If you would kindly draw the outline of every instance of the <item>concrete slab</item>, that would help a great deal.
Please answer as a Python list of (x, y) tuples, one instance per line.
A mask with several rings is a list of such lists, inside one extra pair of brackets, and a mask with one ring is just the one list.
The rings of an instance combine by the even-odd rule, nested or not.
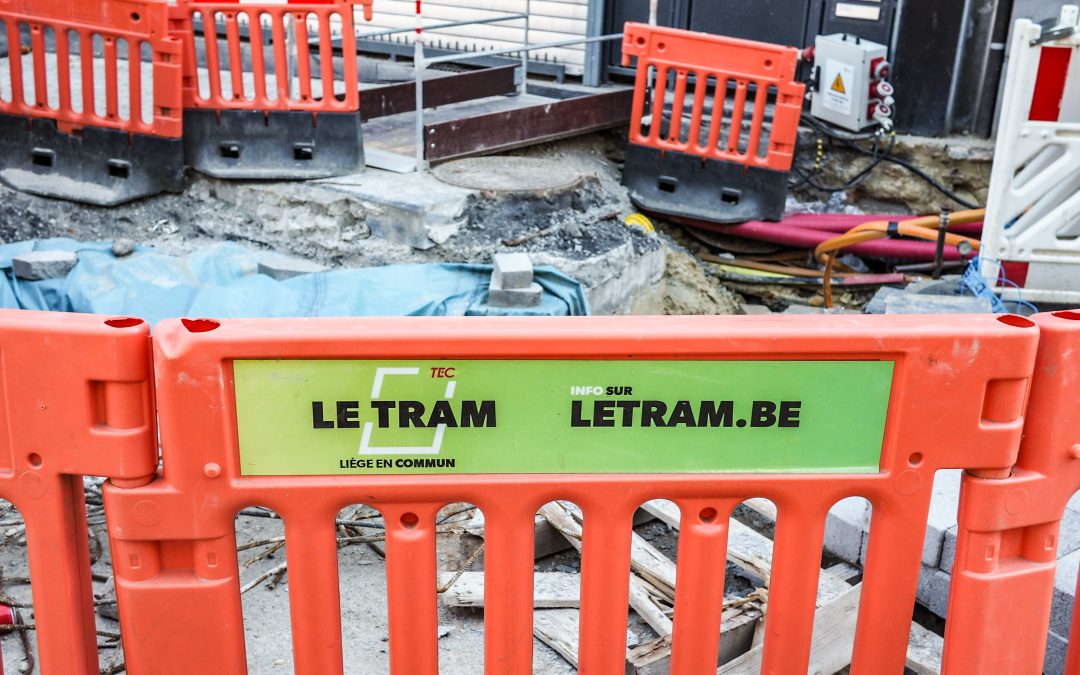
[(870, 505), (863, 497), (850, 497), (837, 502), (830, 510), (826, 519), (824, 546), (828, 552), (851, 564), (859, 564), (863, 556), (864, 540), (870, 527), (871, 510)]

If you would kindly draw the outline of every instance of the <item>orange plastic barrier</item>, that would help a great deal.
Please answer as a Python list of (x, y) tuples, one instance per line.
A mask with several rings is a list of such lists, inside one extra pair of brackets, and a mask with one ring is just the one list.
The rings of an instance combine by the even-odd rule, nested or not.
[(49, 674), (95, 675), (99, 673), (89, 554), (89, 544), (82, 481), (84, 475), (109, 476), (120, 485), (135, 486), (149, 482), (158, 462), (152, 412), (150, 344), (148, 326), (139, 319), (111, 319), (103, 316), (0, 310), (0, 438), (0, 497), (16, 505), (25, 521), (39, 658), (42, 672)]
[[(93, 126), (173, 138), (181, 136), (181, 80), (180, 43), (167, 34), (167, 3), (157, 0), (108, 0), (89, 2), (78, 0), (13, 0), (0, 4), (0, 27), (6, 33), (7, 52), (6, 57), (10, 91), (0, 98), (0, 113), (54, 119), (63, 132)], [(144, 107), (144, 88), (150, 93), (151, 109)], [(153, 81), (145, 81), (144, 67), (149, 69)], [(126, 83), (120, 79), (126, 69)]]
[[(1080, 486), (1080, 312), (1067, 311), (1033, 316), (1041, 334), (1027, 411), (1025, 429), (1017, 462), (1010, 478), (996, 479), (973, 471), (963, 477), (956, 554), (952, 575), (944, 668), (954, 673), (1041, 674), (1048, 633), (1057, 557), (1059, 527), (1068, 501)], [(1067, 660), (1067, 673), (1080, 673), (1080, 614), (1074, 608)]]
[[(347, 112), (359, 110), (357, 55), (353, 12), (356, 5), (362, 5), (365, 19), (372, 18), (372, 0), (343, 0), (253, 4), (240, 4), (239, 0), (208, 2), (197, 0), (181, 0), (173, 9), (173, 31), (184, 44), (184, 106), (190, 108), (277, 111)], [(340, 37), (341, 77), (335, 76), (333, 38)], [(246, 64), (242, 49), (241, 30), (245, 26), (249, 34), (250, 64)], [(309, 27), (313, 23), (318, 25), (316, 54), (312, 54)], [(202, 35), (196, 35), (193, 28), (196, 18), (202, 23)], [(318, 54), (319, 69), (313, 72), (312, 57)], [(199, 53), (205, 53), (205, 65), (196, 62)]]
[[(805, 87), (794, 79), (799, 56), (797, 48), (630, 22), (624, 26), (622, 62), (627, 67), (634, 56), (638, 60), (630, 130), (630, 142), (640, 145), (785, 172), (791, 167)], [(745, 107), (750, 96), (754, 103), (749, 128), (745, 128)], [(692, 95), (688, 121), (684, 122), (688, 95)], [(766, 111), (771, 104), (771, 126), (765, 126)], [(671, 105), (669, 122), (663, 123), (666, 104)], [(727, 102), (731, 104), (730, 117), (724, 108)]]
[(806, 672), (826, 512), (840, 499), (856, 495), (870, 499), (873, 516), (851, 671), (897, 673), (903, 670), (934, 470), (955, 466), (1004, 477), (1015, 460), (1039, 331), (1020, 316), (846, 317), (710, 317), (542, 319), (167, 320), (154, 329), (155, 371), (164, 474), (148, 486), (105, 488), (126, 661), (130, 673), (247, 672), (233, 519), (242, 508), (262, 504), (284, 518), (295, 673), (324, 675), (343, 672), (335, 516), (346, 505), (361, 502), (378, 508), (385, 518), (390, 667), (395, 675), (438, 672), (435, 513), (448, 502), (470, 501), (485, 513), (485, 665), (489, 674), (531, 673), (534, 514), (542, 504), (559, 499), (575, 501), (584, 512), (579, 668), (589, 674), (624, 673), (632, 513), (647, 499), (672, 498), (682, 511), (671, 673), (710, 673), (716, 668), (724, 581), (715, 566), (726, 557), (728, 515), (747, 497), (768, 497), (779, 507), (762, 672)]

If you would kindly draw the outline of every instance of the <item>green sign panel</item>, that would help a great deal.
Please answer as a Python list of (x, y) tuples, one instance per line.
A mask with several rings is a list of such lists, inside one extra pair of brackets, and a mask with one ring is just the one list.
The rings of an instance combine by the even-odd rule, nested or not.
[(409, 361), (258, 360), (233, 362), (242, 474), (248, 475), (579, 473), (828, 472), (878, 472), (893, 371), (892, 361), (542, 361), (423, 360)]

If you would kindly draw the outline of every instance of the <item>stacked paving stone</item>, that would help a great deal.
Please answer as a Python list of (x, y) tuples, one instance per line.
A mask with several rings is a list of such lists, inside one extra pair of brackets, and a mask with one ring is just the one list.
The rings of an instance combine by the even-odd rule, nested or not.
[[(958, 470), (943, 470), (936, 473), (928, 518), (917, 597), (918, 602), (939, 617), (946, 618), (951, 571), (955, 559), (959, 492), (962, 472)], [(1080, 496), (1076, 496), (1068, 504), (1059, 534), (1059, 559), (1044, 674), (1059, 675), (1064, 672), (1064, 662), (1080, 563)], [(865, 564), (871, 519), (871, 506), (863, 498), (849, 498), (839, 502), (831, 509), (827, 519), (824, 544), (827, 551), (849, 563), (860, 566)]]
[(494, 266), (489, 291), (488, 304), (494, 307), (513, 307), (517, 308), (532, 307), (540, 304), (543, 292), (541, 286), (533, 281), (533, 267), (528, 255), (523, 253), (505, 253), (492, 256)]

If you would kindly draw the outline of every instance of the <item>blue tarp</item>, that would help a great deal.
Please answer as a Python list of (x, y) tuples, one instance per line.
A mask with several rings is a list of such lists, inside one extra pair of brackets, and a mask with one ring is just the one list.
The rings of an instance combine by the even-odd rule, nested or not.
[[(115, 258), (109, 242), (81, 242), (61, 237), (0, 245), (0, 267), (5, 273), (0, 288), (1, 307), (136, 316), (155, 324), (162, 319), (181, 316), (226, 318), (267, 317), (449, 315), (587, 315), (587, 303), (579, 282), (551, 268), (537, 267), (534, 280), (545, 289), (541, 305), (526, 309), (493, 308), (485, 304), (492, 265), (466, 264), (415, 264), (334, 270), (278, 281), (257, 272), (258, 253), (232, 243), (216, 243), (184, 257), (168, 255), (142, 246), (126, 258)], [(65, 278), (40, 281), (15, 279), (12, 269), (12, 257), (33, 250), (65, 250), (78, 252), (79, 262)]]

